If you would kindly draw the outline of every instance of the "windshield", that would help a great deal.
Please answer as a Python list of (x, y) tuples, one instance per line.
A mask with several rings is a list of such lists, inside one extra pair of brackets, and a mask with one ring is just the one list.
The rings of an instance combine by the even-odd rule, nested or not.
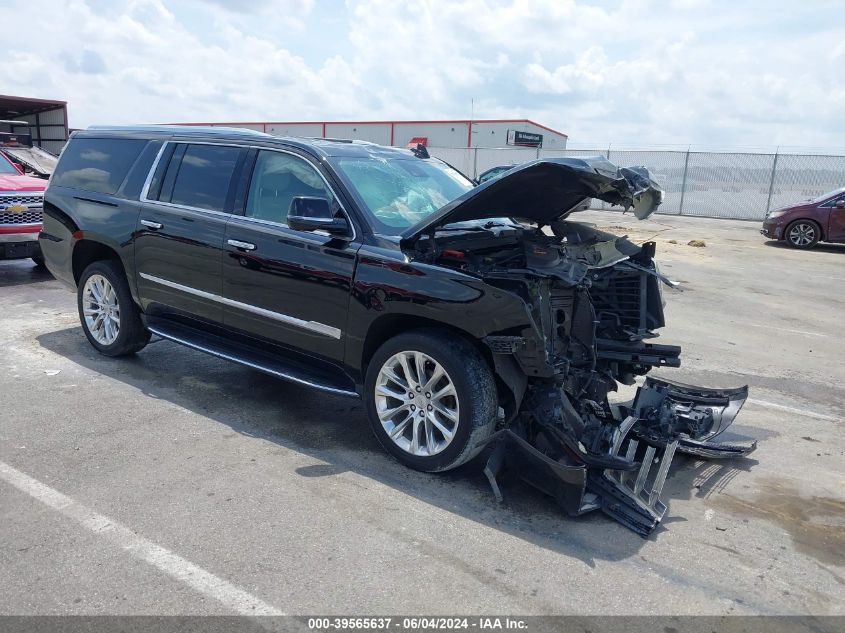
[(335, 157), (331, 162), (349, 187), (358, 195), (377, 233), (396, 235), (421, 221), (447, 203), (472, 189), (474, 185), (456, 170), (436, 159), (403, 158), (387, 159), (368, 157)]
[(0, 174), (10, 174), (19, 175), (19, 173), (13, 165), (7, 158), (0, 153)]

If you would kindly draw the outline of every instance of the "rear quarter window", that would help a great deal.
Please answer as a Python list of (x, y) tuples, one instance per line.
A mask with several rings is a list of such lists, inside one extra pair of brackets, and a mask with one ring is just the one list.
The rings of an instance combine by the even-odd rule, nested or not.
[(141, 139), (129, 139), (107, 138), (100, 139), (82, 138), (71, 140), (62, 152), (57, 167), (51, 178), (52, 185), (108, 194), (112, 194), (116, 192), (127, 175), (131, 167), (148, 141)]

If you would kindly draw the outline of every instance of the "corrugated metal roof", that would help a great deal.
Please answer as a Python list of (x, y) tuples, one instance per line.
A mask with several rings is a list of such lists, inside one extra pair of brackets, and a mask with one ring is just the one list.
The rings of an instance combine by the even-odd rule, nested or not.
[(67, 107), (66, 101), (35, 98), (5, 95), (0, 95), (0, 118), (13, 118), (17, 116)]

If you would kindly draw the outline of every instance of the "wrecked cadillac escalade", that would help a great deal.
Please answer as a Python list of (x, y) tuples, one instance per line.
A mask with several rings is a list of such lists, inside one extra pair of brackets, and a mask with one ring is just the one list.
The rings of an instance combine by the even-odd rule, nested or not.
[(652, 342), (664, 324), (663, 287), (673, 285), (656, 267), (654, 242), (637, 244), (572, 219), (591, 197), (631, 210), (641, 220), (658, 208), (663, 193), (644, 168), (620, 168), (601, 158), (536, 160), (478, 186), (421, 147), (409, 150), (339, 140), (282, 138), (236, 129), (147, 126), (91, 129), (75, 132), (62, 154), (46, 193), (41, 247), (50, 271), (77, 291), (79, 317), (87, 340), (100, 352), (112, 357), (139, 352), (154, 335), (332, 394), (362, 398), (376, 439), (400, 462), (430, 473), (455, 468), (483, 452), (487, 477), (498, 499), (504, 470), (548, 493), (572, 516), (599, 509), (643, 536), (651, 533), (666, 511), (660, 493), (676, 452), (707, 458), (744, 456), (754, 449), (753, 441), (725, 441), (723, 435), (746, 399), (747, 388), (711, 389), (646, 377), (630, 402), (609, 398), (620, 384), (633, 385), (653, 368), (680, 366), (680, 347)]

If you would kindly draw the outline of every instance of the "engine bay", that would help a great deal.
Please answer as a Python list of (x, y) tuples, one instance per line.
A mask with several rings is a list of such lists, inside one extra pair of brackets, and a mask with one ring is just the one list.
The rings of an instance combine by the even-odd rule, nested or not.
[(413, 258), (478, 276), (487, 285), (518, 295), (527, 307), (531, 322), (522, 330), (502, 332), (484, 337), (501, 382), (503, 421), (491, 441), (495, 447), (485, 470), (498, 499), (502, 497), (497, 477), (503, 471), (515, 472), (524, 480), (555, 498), (569, 514), (576, 515), (598, 508), (645, 537), (656, 527), (667, 508), (659, 496), (676, 451), (712, 458), (745, 456), (757, 445), (747, 438), (726, 443), (717, 438), (730, 424), (747, 397), (747, 388), (722, 390), (691, 386), (650, 377), (641, 383), (633, 400), (613, 403), (609, 395), (623, 385), (634, 385), (654, 368), (680, 367), (681, 347), (652, 343), (665, 323), (663, 286), (676, 286), (660, 272), (655, 261), (655, 242), (636, 244), (629, 239), (564, 219), (550, 224), (550, 234), (537, 225), (492, 221), (480, 226), (450, 226), (415, 242)]

